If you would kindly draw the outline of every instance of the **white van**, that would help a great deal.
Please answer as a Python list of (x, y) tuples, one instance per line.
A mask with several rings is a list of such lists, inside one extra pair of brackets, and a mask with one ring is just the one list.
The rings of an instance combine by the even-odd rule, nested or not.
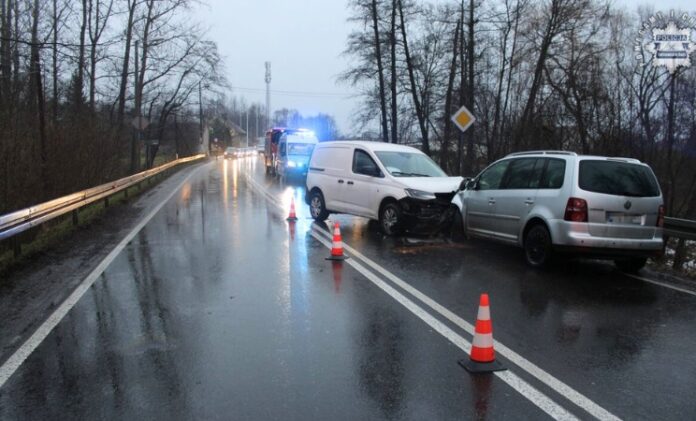
[(317, 137), (313, 132), (308, 130), (299, 129), (297, 130), (288, 130), (283, 133), (279, 140), (278, 149), (278, 154), (276, 162), (276, 173), (282, 177), (289, 177), (293, 175), (302, 176), (307, 176), (308, 163), (313, 150), (318, 141)]
[(405, 229), (418, 230), (425, 228), (448, 228), (456, 209), (450, 202), (463, 181), (462, 177), (450, 177), (429, 157), (417, 149), (406, 146), (387, 143), (366, 141), (335, 141), (321, 143), (316, 146), (311, 158), (306, 182), (307, 192), (305, 200), (315, 221), (324, 221), (330, 213), (345, 213), (378, 220), (380, 228), (386, 235), (395, 235)]

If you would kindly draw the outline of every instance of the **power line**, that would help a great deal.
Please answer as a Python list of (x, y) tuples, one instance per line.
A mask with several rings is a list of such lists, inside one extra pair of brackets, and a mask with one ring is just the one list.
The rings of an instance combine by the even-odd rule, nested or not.
[[(270, 92), (275, 95), (286, 96), (292, 96), (309, 97), (320, 98), (343, 97), (352, 97), (357, 94), (351, 93), (325, 92), (292, 91), (280, 90), (271, 90)], [(265, 89), (241, 87), (237, 86), (232, 86), (232, 90), (237, 90), (242, 92), (257, 93), (265, 93)]]

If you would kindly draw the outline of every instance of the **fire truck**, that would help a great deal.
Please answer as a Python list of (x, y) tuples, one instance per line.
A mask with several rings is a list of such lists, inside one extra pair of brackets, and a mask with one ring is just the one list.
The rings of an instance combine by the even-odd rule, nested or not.
[(276, 175), (276, 161), (278, 157), (278, 147), (280, 138), (286, 130), (285, 128), (274, 128), (266, 131), (265, 139), (264, 156), (266, 174)]

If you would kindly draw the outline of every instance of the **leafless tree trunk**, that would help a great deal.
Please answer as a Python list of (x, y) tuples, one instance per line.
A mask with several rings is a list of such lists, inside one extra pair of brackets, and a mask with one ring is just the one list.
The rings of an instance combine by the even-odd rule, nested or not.
[(424, 111), (419, 96), (418, 87), (415, 80), (414, 65), (409, 49), (404, 16), (402, 0), (398, 0), (398, 4), (400, 21), (400, 26), (402, 37), (405, 58), (410, 84), (410, 89), (421, 134), (422, 139), (422, 148), (423, 152), (429, 155), (430, 153), (430, 148), (428, 134), (428, 127)]
[(377, 0), (371, 0), (371, 14), (374, 37), (375, 60), (377, 65), (378, 75), (379, 97), (380, 104), (382, 140), (388, 143), (388, 127), (387, 122), (386, 99), (383, 63), (382, 65), (381, 42), (378, 21), (378, 9)]
[(103, 33), (107, 26), (108, 21), (112, 14), (113, 0), (109, 0), (106, 4), (106, 11), (102, 11), (102, 0), (89, 0), (88, 19), (88, 31), (90, 43), (90, 47), (89, 96), (89, 104), (90, 110), (95, 111), (96, 81), (97, 65), (99, 49), (99, 43)]
[(51, 180), (46, 176), (47, 154), (47, 140), (45, 118), (45, 104), (40, 61), (40, 48), (38, 34), (40, 4), (39, 0), (34, 0), (32, 12), (31, 48), (30, 71), (33, 87), (33, 99), (38, 115), (38, 123), (40, 147), (41, 171), (41, 179), (44, 183), (44, 191), (51, 191), (45, 187)]
[[(474, 13), (475, 5), (474, 0), (470, 0), (469, 7), (468, 33), (467, 54), (467, 61), (468, 69), (467, 73), (468, 79), (466, 96), (464, 98), (464, 102), (469, 110), (474, 114), (475, 82), (475, 24)], [(474, 152), (475, 126), (471, 125), (465, 134), (467, 138), (467, 148), (464, 166), (464, 174), (472, 175), (475, 159)]]
[(86, 47), (85, 43), (88, 15), (88, 6), (89, 8), (88, 0), (82, 0), (81, 4), (82, 6), (82, 14), (79, 38), (79, 45), (76, 76), (74, 82), (74, 104), (78, 113), (81, 108), (84, 101), (84, 81), (85, 59), (85, 53)]
[(391, 143), (398, 143), (398, 111), (397, 98), (398, 100), (397, 83), (398, 79), (397, 74), (397, 68), (396, 64), (397, 60), (397, 53), (396, 49), (397, 41), (396, 26), (397, 0), (392, 0), (390, 32), (390, 89), (391, 111), (391, 117), (390, 121), (391, 127)]
[(457, 72), (457, 57), (459, 53), (459, 36), (462, 24), (461, 20), (457, 20), (454, 36), (451, 62), (445, 100), (444, 127), (443, 136), (440, 153), (440, 164), (445, 170), (449, 170), (449, 144), (452, 133), (452, 124), (450, 116), (452, 112), (452, 99), (455, 79)]
[(123, 127), (125, 111), (126, 93), (128, 81), (129, 67), (130, 56), (136, 7), (138, 0), (128, 0), (127, 21), (125, 30), (126, 36), (125, 36), (123, 61), (121, 71), (118, 99), (117, 118), (117, 124), (119, 128)]

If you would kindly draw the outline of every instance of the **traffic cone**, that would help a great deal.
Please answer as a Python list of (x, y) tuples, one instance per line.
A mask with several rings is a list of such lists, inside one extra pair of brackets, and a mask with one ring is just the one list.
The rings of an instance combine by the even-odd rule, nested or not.
[(333, 239), (332, 247), (330, 256), (325, 260), (334, 260), (338, 261), (347, 259), (348, 257), (343, 254), (343, 245), (340, 230), (339, 223), (335, 222), (334, 226)]
[(489, 299), (488, 294), (484, 293), (480, 295), (480, 301), (476, 323), (474, 336), (469, 359), (462, 359), (458, 363), (468, 371), (474, 373), (482, 373), (505, 370), (505, 368), (499, 362), (495, 360), (494, 345), (490, 315)]
[(298, 219), (296, 215), (294, 199), (294, 197), (291, 197), (291, 201), (289, 215), (287, 219), (285, 220), (290, 221), (297, 221)]

